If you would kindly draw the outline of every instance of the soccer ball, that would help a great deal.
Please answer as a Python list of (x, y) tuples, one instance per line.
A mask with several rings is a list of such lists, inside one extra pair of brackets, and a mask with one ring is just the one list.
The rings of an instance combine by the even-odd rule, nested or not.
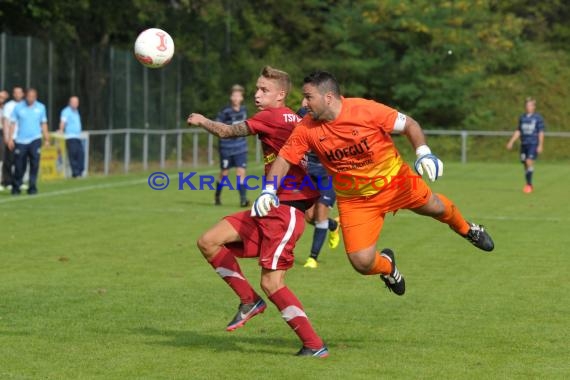
[(135, 57), (140, 63), (149, 68), (160, 68), (166, 66), (171, 60), (175, 50), (173, 40), (169, 34), (163, 30), (156, 28), (150, 28), (140, 33), (135, 41), (134, 50)]

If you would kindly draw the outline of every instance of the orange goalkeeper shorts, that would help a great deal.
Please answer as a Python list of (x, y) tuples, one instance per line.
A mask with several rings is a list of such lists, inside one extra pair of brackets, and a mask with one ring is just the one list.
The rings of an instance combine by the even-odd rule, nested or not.
[(383, 226), (385, 214), (389, 212), (395, 212), (400, 209), (415, 209), (424, 205), (429, 201), (432, 191), (421, 177), (415, 174), (409, 166), (404, 163), (397, 175), (390, 184), (377, 193), (371, 196), (347, 197), (337, 197), (343, 238), (345, 249), (348, 254), (353, 253), (376, 244)]

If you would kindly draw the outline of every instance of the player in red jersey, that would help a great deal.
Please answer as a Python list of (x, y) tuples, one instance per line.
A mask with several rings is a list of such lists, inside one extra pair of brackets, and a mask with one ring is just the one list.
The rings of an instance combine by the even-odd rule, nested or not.
[[(196, 244), (206, 259), (223, 279), (234, 291), (241, 301), (236, 315), (227, 327), (228, 332), (240, 327), (254, 316), (263, 312), (266, 307), (264, 300), (257, 294), (243, 274), (236, 258), (258, 258), (261, 269), (261, 288), (280, 311), (283, 318), (303, 342), (303, 346), (297, 355), (302, 356), (328, 357), (328, 349), (314, 330), (299, 300), (285, 284), (285, 272), (293, 266), (294, 259), (293, 250), (304, 229), (304, 213), (320, 195), (308, 186), (300, 186), (305, 176), (305, 170), (293, 164), (288, 172), (288, 185), (279, 187), (268, 179), (267, 188), (279, 188), (278, 195), (282, 206), (274, 209), (264, 218), (255, 217), (254, 211), (239, 212), (224, 218), (201, 236)], [(230, 126), (210, 120), (202, 115), (194, 113), (187, 118), (187, 124), (197, 125), (222, 138), (252, 135), (257, 135), (263, 147), (266, 174), (293, 130), (296, 123), (300, 120), (294, 112), (284, 105), (292, 83), (287, 73), (267, 66), (262, 71), (256, 85), (255, 104), (260, 111), (247, 121)]]

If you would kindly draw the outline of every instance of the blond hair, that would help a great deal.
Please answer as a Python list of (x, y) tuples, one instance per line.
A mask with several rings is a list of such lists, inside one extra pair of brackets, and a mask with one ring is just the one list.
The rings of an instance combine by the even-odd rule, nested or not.
[(270, 66), (265, 66), (262, 70), (260, 75), (265, 78), (276, 81), (284, 92), (286, 97), (288, 95), (292, 87), (291, 80), (288, 73), (284, 71), (276, 69)]
[(525, 101), (525, 105), (529, 103), (533, 103), (536, 104), (536, 100), (532, 97), (526, 97)]
[(231, 94), (233, 94), (235, 92), (239, 92), (243, 95), (245, 92), (245, 91), (244, 87), (238, 84), (234, 84), (231, 88)]

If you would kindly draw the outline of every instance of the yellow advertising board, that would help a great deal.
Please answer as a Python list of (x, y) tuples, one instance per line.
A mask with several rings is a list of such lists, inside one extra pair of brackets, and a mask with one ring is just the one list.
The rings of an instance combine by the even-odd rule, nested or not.
[(59, 136), (53, 136), (52, 143), (49, 147), (42, 146), (40, 162), (40, 180), (44, 180), (65, 179), (65, 174), (66, 150), (65, 139)]

